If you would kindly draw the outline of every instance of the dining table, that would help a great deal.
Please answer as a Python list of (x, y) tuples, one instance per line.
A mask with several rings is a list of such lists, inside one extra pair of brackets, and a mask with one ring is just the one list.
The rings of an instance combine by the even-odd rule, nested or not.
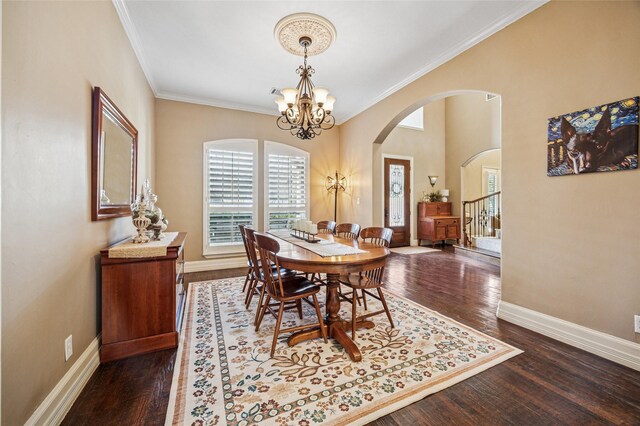
[[(352, 273), (358, 273), (384, 266), (386, 259), (390, 252), (388, 248), (361, 241), (342, 238), (329, 234), (318, 234), (316, 238), (321, 239), (321, 246), (327, 247), (327, 251), (321, 255), (313, 251), (313, 246), (303, 240), (298, 240), (290, 236), (288, 233), (271, 233), (277, 239), (280, 245), (280, 250), (276, 255), (280, 266), (289, 269), (311, 274), (326, 274), (326, 282), (325, 327), (327, 327), (327, 335), (335, 340), (341, 345), (352, 360), (357, 362), (362, 360), (362, 354), (357, 345), (346, 331), (351, 329), (351, 322), (340, 318), (340, 276)], [(323, 337), (319, 327), (294, 332), (287, 340), (288, 346), (293, 346), (303, 341)], [(336, 255), (330, 255), (332, 243), (338, 243), (332, 247), (349, 251), (345, 246), (354, 248), (357, 253)], [(371, 321), (366, 320), (357, 322), (356, 328), (372, 328), (376, 325)]]

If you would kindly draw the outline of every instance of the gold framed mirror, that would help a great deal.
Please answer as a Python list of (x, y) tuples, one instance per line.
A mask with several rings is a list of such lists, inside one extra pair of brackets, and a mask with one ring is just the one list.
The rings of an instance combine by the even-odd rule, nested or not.
[(138, 133), (136, 129), (99, 86), (95, 87), (93, 94), (92, 138), (92, 220), (94, 221), (131, 215), (131, 205), (134, 201), (136, 185), (137, 165), (137, 147)]

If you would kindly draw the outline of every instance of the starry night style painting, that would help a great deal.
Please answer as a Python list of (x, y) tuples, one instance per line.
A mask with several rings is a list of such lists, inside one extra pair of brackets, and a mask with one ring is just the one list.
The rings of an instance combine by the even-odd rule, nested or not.
[(548, 121), (547, 161), (547, 176), (557, 176), (593, 172), (638, 169), (638, 107), (639, 97), (635, 97), (551, 118)]

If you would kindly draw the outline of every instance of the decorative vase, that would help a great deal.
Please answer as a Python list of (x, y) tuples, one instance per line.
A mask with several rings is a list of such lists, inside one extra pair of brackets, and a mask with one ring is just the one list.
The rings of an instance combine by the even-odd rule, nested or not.
[[(164, 216), (161, 209), (155, 205), (158, 198), (151, 190), (148, 177), (144, 182), (141, 189), (141, 193), (137, 194), (135, 202), (131, 206), (132, 214), (134, 218), (134, 225), (137, 218), (141, 215), (147, 218), (149, 221), (142, 232), (146, 234), (148, 239), (157, 240), (161, 240), (164, 236), (163, 232), (167, 229), (168, 221)], [(141, 235), (138, 234), (137, 238)]]
[(146, 234), (146, 229), (151, 223), (150, 219), (144, 215), (143, 210), (138, 210), (138, 216), (133, 219), (133, 223), (137, 230), (137, 234), (132, 241), (135, 243), (145, 243), (149, 242), (149, 238)]

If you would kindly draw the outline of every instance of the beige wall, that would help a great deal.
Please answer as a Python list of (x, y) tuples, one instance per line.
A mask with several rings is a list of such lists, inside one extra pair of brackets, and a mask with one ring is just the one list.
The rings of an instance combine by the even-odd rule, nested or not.
[[(2, 103), (2, 253), (2, 425), (22, 425), (99, 333), (99, 297), (96, 275), (98, 266), (96, 256), (100, 249), (131, 234), (133, 229), (129, 218), (92, 222), (90, 217), (91, 123), (91, 95), (93, 86), (101, 86), (139, 131), (139, 178), (153, 174), (154, 99), (111, 2), (3, 2)], [(64, 339), (72, 333), (74, 354), (68, 362), (64, 362)]]
[(473, 156), (488, 149), (500, 147), (500, 98), (496, 98), (490, 101), (486, 101), (486, 93), (470, 93), (448, 97), (445, 102), (446, 168), (446, 180), (450, 190), (449, 200), (452, 204), (453, 214), (461, 214), (461, 188), (460, 167)]
[(463, 167), (461, 167), (461, 188), (462, 200), (468, 201), (483, 197), (483, 175), (483, 168), (487, 168), (500, 169), (501, 165), (501, 153), (500, 149), (493, 149), (480, 154)]
[[(637, 53), (640, 42), (640, 3), (635, 2), (551, 2), (385, 99), (341, 126), (341, 169), (352, 171), (360, 186), (360, 205), (343, 205), (342, 218), (369, 224), (373, 218), (372, 163), (357, 160), (372, 157), (374, 140), (383, 139), (408, 109), (455, 90), (483, 90), (502, 95), (502, 164), (504, 228), (502, 274), (502, 294), (503, 300), (629, 340), (640, 341), (633, 331), (633, 314), (639, 314), (640, 294), (638, 290), (640, 235), (636, 217), (640, 207), (638, 192), (639, 170), (556, 177), (546, 177), (546, 124), (549, 117), (637, 95), (640, 91), (640, 57)], [(578, 39), (587, 49), (575, 47)]]
[[(157, 185), (158, 202), (169, 221), (169, 230), (178, 230), (188, 232), (185, 256), (187, 260), (203, 260), (203, 142), (225, 139), (242, 138), (259, 139), (259, 158), (263, 158), (265, 140), (284, 143), (310, 152), (310, 189), (311, 193), (310, 214), (314, 222), (333, 218), (333, 195), (327, 193), (324, 184), (327, 174), (333, 174), (339, 164), (339, 133), (338, 128), (323, 132), (321, 136), (309, 141), (302, 141), (286, 132), (278, 129), (275, 123), (275, 115), (267, 115), (158, 99), (156, 103), (157, 167)], [(259, 161), (258, 176), (262, 176), (263, 162)], [(262, 195), (264, 188), (261, 180), (258, 189)], [(260, 202), (259, 211), (263, 211), (264, 205)], [(344, 197), (342, 193), (339, 204)]]
[(389, 135), (382, 144), (373, 144), (373, 188), (377, 188), (373, 192), (373, 222), (360, 224), (364, 226), (383, 226), (383, 211), (384, 201), (382, 188), (384, 188), (383, 181), (382, 159), (384, 155), (413, 157), (413, 174), (414, 180), (412, 209), (413, 217), (411, 221), (411, 240), (417, 240), (416, 223), (416, 203), (421, 200), (423, 191), (431, 192), (432, 188), (429, 182), (428, 175), (435, 175), (440, 176), (433, 190), (438, 190), (445, 187), (445, 100), (439, 100), (424, 106), (424, 130), (418, 130), (400, 127), (396, 127)]

